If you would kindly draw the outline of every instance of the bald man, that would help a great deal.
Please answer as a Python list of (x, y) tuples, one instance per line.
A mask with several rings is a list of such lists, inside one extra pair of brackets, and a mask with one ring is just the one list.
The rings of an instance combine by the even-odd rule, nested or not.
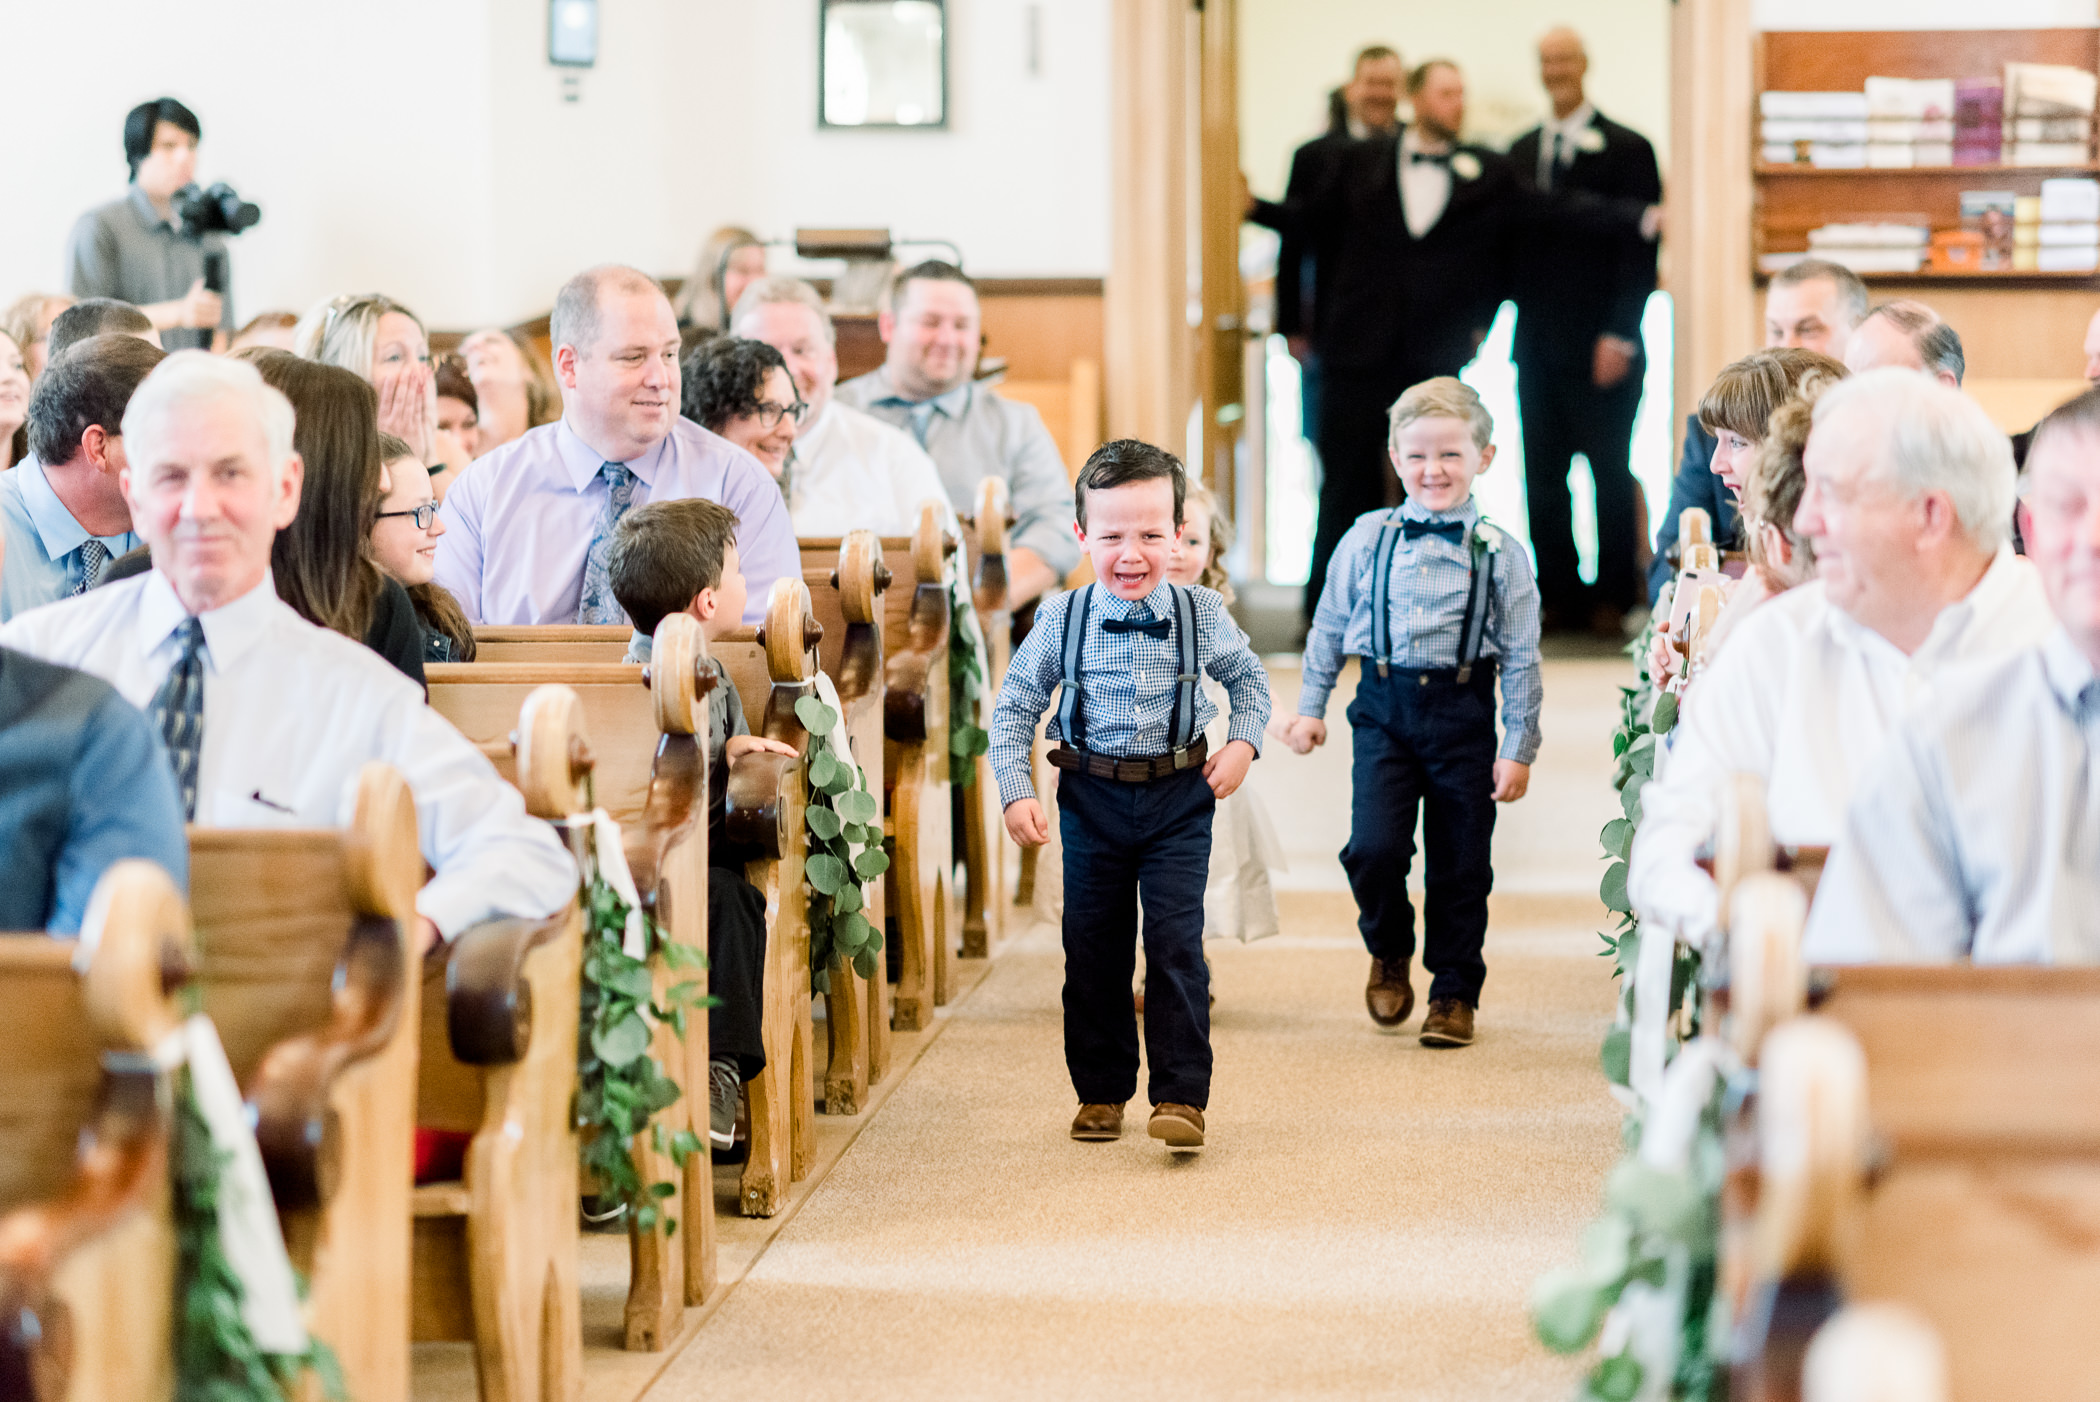
[[(1644, 378), (1641, 320), (1657, 281), (1657, 246), (1635, 234), (1533, 225), (1513, 266), (1518, 319), (1512, 354), (1518, 368), (1529, 520), (1545, 622), (1554, 629), (1589, 627), (1617, 637), (1622, 617), (1643, 599), (1637, 561), (1640, 540), (1629, 445)], [(1519, 177), (1546, 191), (1576, 189), (1653, 204), (1661, 200), (1660, 170), (1648, 139), (1600, 114), (1584, 93), (1588, 60), (1581, 38), (1571, 30), (1557, 27), (1538, 41), (1541, 83), (1550, 100), (1552, 116), (1518, 139), (1508, 153)], [(1598, 553), (1596, 584), (1588, 589), (1578, 576), (1568, 478), (1575, 455), (1584, 456), (1594, 481)]]

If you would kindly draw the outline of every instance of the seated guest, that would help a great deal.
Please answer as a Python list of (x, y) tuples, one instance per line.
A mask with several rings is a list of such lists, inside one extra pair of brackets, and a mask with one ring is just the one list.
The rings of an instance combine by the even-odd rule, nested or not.
[(2011, 553), (2008, 535), (2015, 485), (2006, 438), (1972, 400), (1911, 372), (1883, 368), (1831, 388), (1816, 405), (1804, 456), (1805, 488), (1795, 525), (1814, 547), (1818, 579), (1755, 610), (1703, 675), (1699, 703), (1684, 710), (1666, 769), (1641, 791), (1642, 820), (1632, 849), (1628, 891), (1642, 919), (1692, 940), (1703, 940), (1717, 921), (1715, 885), (1694, 859), (1716, 829), (1716, 800), (1728, 775), (1760, 775), (1773, 839), (1782, 844), (1828, 844), (1836, 835), (1856, 778), (1874, 760), (1891, 728), (1957, 664), (1989, 660), (2040, 642), (2051, 622), (2034, 568)]
[[(766, 1067), (762, 1036), (765, 898), (743, 875), (744, 863), (755, 856), (729, 842), (723, 820), (730, 765), (744, 754), (763, 751), (794, 755), (786, 744), (750, 734), (737, 690), (719, 659), (709, 657), (718, 682), (708, 696), (709, 794), (709, 991), (716, 1001), (709, 1013), (711, 1104), (710, 1137), (717, 1149), (731, 1145), (741, 1087)], [(745, 586), (737, 555), (735, 514), (715, 502), (688, 499), (643, 505), (625, 515), (615, 529), (607, 561), (613, 592), (637, 630), (629, 658), (647, 661), (655, 627), (674, 611), (692, 615), (710, 641), (742, 626)]]
[[(433, 371), (437, 398), (437, 423), (440, 433), (451, 433), (458, 442), (467, 462), (483, 452), (479, 429), (479, 398), (463, 362), (457, 355), (446, 355), (438, 360)], [(444, 485), (449, 486), (450, 474), (446, 472)]]
[[(99, 583), (109, 562), (139, 545), (118, 479), (126, 463), (120, 423), (133, 393), (165, 356), (156, 346), (128, 335), (105, 335), (87, 340), (55, 363), (38, 383), (30, 403), (30, 456), (0, 476), (0, 620), (86, 590)], [(5, 347), (0, 345), (0, 389), (4, 389)]]
[(295, 349), (296, 333), (299, 317), (291, 311), (272, 310), (257, 314), (236, 331), (228, 347), (228, 353), (250, 348), (291, 351)]
[(686, 279), (676, 309), (680, 326), (716, 336), (728, 331), (731, 310), (736, 307), (746, 287), (766, 276), (766, 254), (761, 242), (750, 230), (737, 226), (722, 226), (713, 232), (702, 247), (692, 273)]
[[(2100, 311), (2096, 311), (2088, 321), (2081, 348), (2084, 366), (2084, 377), (2089, 385), (2100, 387)], [(2012, 447), (2016, 466), (2024, 470), (2029, 446), (2035, 430), (2030, 429), (2012, 436)], [(2016, 517), (2016, 545), (2018, 542), (2018, 521)]]
[(2092, 821), (2095, 720), (2100, 710), (2100, 536), (2093, 525), (2100, 496), (2100, 391), (2089, 391), (2052, 412), (2036, 427), (2022, 489), (2028, 557), (2041, 577), (2056, 622), (2043, 642), (1948, 678), (1929, 703), (1904, 723), (1861, 775), (1811, 912), (1803, 952), (1817, 963), (1975, 961), (1979, 963), (2100, 963), (2100, 829)]
[(0, 464), (10, 468), (27, 454), (26, 426), (32, 381), (18, 343), (4, 331), (0, 331)]
[(82, 672), (45, 663), (18, 651), (0, 647), (0, 872), (0, 931), (78, 934), (93, 887), (108, 867), (126, 858), (156, 861), (181, 884), (186, 883), (188, 857), (183, 813), (160, 739), (145, 717), (106, 683)]
[(30, 293), (18, 299), (0, 318), (0, 331), (15, 342), (23, 358), (31, 382), (39, 378), (48, 359), (48, 334), (56, 316), (74, 303), (75, 298), (62, 294)]
[(87, 298), (73, 304), (54, 318), (47, 337), (47, 364), (54, 362), (73, 345), (97, 335), (118, 334), (136, 337), (157, 348), (163, 348), (158, 332), (144, 312), (132, 304), (109, 298)]
[(446, 591), (432, 583), (436, 545), (445, 528), (437, 516), (438, 500), (428, 471), (399, 438), (384, 434), (379, 437), (383, 497), (371, 534), (372, 555), (379, 567), (404, 588), (413, 606), (426, 662), (466, 662), (474, 660), (476, 649), (471, 627), (459, 605)]
[(244, 362), (185, 351), (170, 358), (135, 394), (122, 424), (129, 458), (121, 483), (154, 562), (147, 573), (23, 615), (0, 627), (0, 644), (99, 676), (150, 717), (164, 740), (186, 817), (205, 827), (341, 826), (362, 765), (382, 761), (401, 771), (416, 801), (421, 852), (436, 874), (418, 895), (417, 949), (492, 916), (547, 917), (575, 896), (578, 880), (574, 864), (549, 827), (526, 816), (522, 800), (472, 744), (423, 703), (421, 691), (369, 650), (301, 618), (272, 588), (272, 544), (299, 511), (302, 469), (291, 404)]
[(438, 547), (436, 580), (457, 598), (472, 622), (510, 624), (627, 622), (606, 578), (606, 554), (614, 528), (631, 506), (695, 496), (719, 502), (739, 516), (738, 549), (750, 586), (746, 620), (758, 622), (775, 579), (801, 577), (799, 551), (777, 485), (752, 455), (680, 416), (679, 333), (668, 300), (654, 280), (631, 268), (605, 264), (574, 276), (557, 295), (551, 318), (564, 417), (476, 460), (450, 489), (440, 510), (447, 529)]
[(807, 282), (790, 278), (771, 278), (752, 284), (736, 307), (732, 321), (736, 334), (763, 340), (780, 352), (808, 409), (793, 437), (793, 468), (786, 479), (792, 520), (798, 536), (839, 536), (860, 527), (885, 535), (907, 535), (916, 529), (923, 501), (942, 502), (949, 531), (960, 532), (941, 474), (927, 454), (907, 433), (834, 398), (838, 372), (835, 328), (821, 298)]
[(681, 411), (684, 416), (751, 453), (781, 485), (785, 497), (790, 486), (787, 471), (797, 429), (808, 410), (779, 351), (764, 341), (717, 335), (698, 346), (681, 362)]
[(1884, 366), (1895, 366), (1928, 374), (1949, 388), (1960, 389), (1965, 369), (1965, 355), (1959, 334), (1924, 302), (1902, 298), (1873, 308), (1853, 331), (1844, 356), (1848, 369), (1855, 373)]
[(440, 428), (435, 382), (425, 328), (412, 311), (377, 293), (344, 295), (315, 307), (303, 317), (296, 332), (294, 351), (303, 357), (347, 369), (367, 380), (379, 392), (378, 428), (407, 442), (420, 459), (440, 472), (462, 468), (470, 458), (460, 443)]
[(486, 328), (467, 337), (458, 348), (477, 396), (479, 453), (486, 453), (516, 439), (531, 429), (560, 421), (563, 403), (551, 369), (536, 346), (520, 333)]
[(1039, 412), (973, 382), (981, 341), (981, 313), (974, 284), (954, 265), (930, 260), (905, 270), (894, 283), (887, 307), (878, 314), (878, 328), (888, 347), (884, 367), (839, 386), (839, 399), (910, 432), (936, 463), (955, 511), (973, 511), (978, 484), (988, 474), (1006, 478), (1015, 524), (1006, 560), (1011, 598), (1017, 608), (1061, 581), (1079, 561), (1071, 479)]

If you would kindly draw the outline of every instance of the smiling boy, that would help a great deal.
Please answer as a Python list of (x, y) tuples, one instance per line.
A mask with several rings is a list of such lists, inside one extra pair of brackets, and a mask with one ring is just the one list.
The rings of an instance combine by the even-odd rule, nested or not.
[[(1046, 733), (1054, 741), (1064, 859), (1065, 1034), (1068, 1069), (1080, 1102), (1070, 1137), (1094, 1142), (1120, 1138), (1124, 1106), (1135, 1093), (1140, 1049), (1130, 991), (1141, 901), (1148, 987), (1144, 1017), (1151, 1136), (1180, 1152), (1203, 1146), (1211, 1076), (1208, 970), (1202, 955), (1203, 907), (1216, 801), (1237, 790), (1256, 756), (1271, 706), (1266, 674), (1215, 591), (1169, 583), (1166, 570), (1181, 524), (1186, 485), (1183, 467), (1170, 453), (1136, 440), (1118, 440), (1095, 450), (1076, 481), (1076, 532), (1100, 582), (1043, 600), (1034, 626), (1009, 665), (992, 721), (990, 755), (1011, 836), (1024, 847), (1046, 843), (1049, 830), (1034, 791), (1029, 759), (1033, 737), (1055, 689), (1063, 693)], [(1213, 755), (1202, 737), (1217, 712), (1198, 681), (1204, 670), (1225, 687), (1230, 702), (1228, 742)]]
[[(1415, 1003), (1409, 968), (1415, 945), (1414, 910), (1407, 891), (1418, 811), (1422, 813), (1426, 847), (1424, 961), (1434, 978), (1419, 1041), (1433, 1047), (1469, 1046), (1482, 982), (1494, 804), (1522, 798), (1540, 739), (1539, 601), (1524, 553), (1480, 516), (1471, 496), (1473, 480), (1494, 461), (1491, 420), (1475, 391), (1453, 377), (1437, 377), (1410, 387), (1390, 409), (1389, 453), (1408, 495), (1402, 506), (1361, 516), (1338, 546), (1305, 648), (1299, 711), (1278, 733), (1299, 754), (1326, 742), (1326, 705), (1345, 654), (1363, 661), (1356, 694), (1348, 710), (1353, 745), (1351, 837), (1341, 856), (1359, 907), (1359, 928), (1373, 958), (1365, 1000), (1374, 1024), (1392, 1030), (1406, 1021)], [(1505, 733), (1497, 747), (1493, 690), (1500, 670)]]

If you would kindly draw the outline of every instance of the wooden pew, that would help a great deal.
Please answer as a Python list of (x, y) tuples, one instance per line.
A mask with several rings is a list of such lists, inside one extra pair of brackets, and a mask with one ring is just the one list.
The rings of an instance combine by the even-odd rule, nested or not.
[(794, 747), (794, 758), (764, 752), (746, 755), (730, 770), (724, 827), (728, 839), (755, 847), (761, 855), (747, 864), (746, 877), (765, 897), (768, 930), (763, 1019), (767, 1069), (745, 1087), (750, 1123), (749, 1155), (740, 1186), (740, 1209), (746, 1216), (772, 1216), (784, 1207), (792, 1182), (806, 1177), (814, 1166), (813, 1026), (807, 892), (804, 884), (806, 773), (811, 738), (793, 711), (796, 700), (815, 695), (819, 634), (808, 588), (799, 579), (779, 579), (773, 584), (764, 624), (746, 640), (735, 634), (717, 640), (716, 653), (737, 689), (752, 732)]
[(307, 1328), (335, 1352), (352, 1395), (362, 1402), (405, 1402), (409, 1392), (410, 1198), (419, 1016), (409, 941), (424, 870), (412, 797), (397, 770), (374, 762), (359, 777), (354, 815), (348, 829), (190, 830), (191, 893), (202, 1009), (216, 1024), (233, 1072), (250, 1106), (292, 1262), (308, 1278)]
[[(582, 1394), (582, 1347), (578, 1274), (579, 1145), (574, 1120), (583, 926), (574, 902), (548, 921), (504, 920), (475, 925), (424, 962), (418, 1126), (472, 1134), (462, 1181), (421, 1184), (414, 1189), (414, 1338), (473, 1342), (483, 1396), (518, 1402), (571, 1402)], [(528, 696), (518, 723), (517, 770), (530, 813), (558, 825), (587, 808), (580, 789), (591, 762), (579, 698), (566, 687), (545, 687)]]
[(474, 632), (477, 647), (476, 664), (515, 662), (547, 664), (621, 665), (634, 631), (625, 625), (476, 625)]
[[(832, 678), (844, 708), (841, 724), (872, 795), (883, 794), (885, 688), (882, 598), (893, 578), (878, 537), (868, 531), (856, 531), (843, 538), (803, 538), (800, 542), (804, 578), (822, 634), (819, 645), (820, 668)], [(834, 959), (828, 974), (833, 992), (827, 996), (828, 1065), (823, 1101), (826, 1113), (855, 1114), (867, 1103), (870, 1087), (888, 1077), (891, 1024), (886, 958), (881, 958), (872, 979), (861, 980), (850, 961)], [(867, 918), (877, 931), (886, 929), (888, 874), (871, 885)]]
[(172, 992), (186, 979), (191, 955), (188, 917), (172, 879), (151, 863), (130, 860), (111, 867), (99, 883), (86, 923), (95, 951), (86, 972), (75, 970), (78, 942), (25, 934), (0, 937), (0, 999), (10, 1011), (10, 1035), (0, 1041), (0, 1320), (0, 1396), (88, 1402), (119, 1398), (155, 1402), (173, 1396), (176, 1246), (169, 1199), (169, 1124), (164, 1078), (150, 1054), (182, 1020)]
[[(984, 958), (1003, 936), (1010, 899), (1005, 870), (1006, 839), (1000, 802), (987, 756), (972, 759), (974, 780), (962, 793), (962, 849), (966, 877), (961, 949), (965, 958)], [(971, 596), (986, 643), (987, 673), (973, 722), (987, 728), (996, 694), (1011, 654), (1013, 620), (1005, 558), (1008, 528), (1013, 523), (1005, 480), (989, 475), (980, 482), (973, 515), (967, 519), (972, 557)]]
[[(690, 660), (703, 653), (696, 622), (679, 614), (658, 630), (658, 643), (685, 656), (689, 665), (665, 667), (647, 684), (642, 667), (599, 663), (480, 662), (427, 667), (431, 705), (482, 748), (506, 777), (519, 778), (510, 739), (528, 695), (546, 684), (568, 687), (577, 698), (592, 747), (588, 793), (622, 825), (625, 853), (639, 892), (671, 939), (704, 952), (707, 938), (706, 746), (695, 736), (705, 725), (695, 709), (705, 692), (696, 682)], [(716, 1281), (711, 1159), (706, 1155), (690, 1155), (682, 1174), (666, 1155), (643, 1143), (636, 1160), (648, 1182), (671, 1181), (680, 1187), (664, 1209), (681, 1224), (675, 1235), (630, 1232), (632, 1271), (623, 1327), (626, 1347), (645, 1352), (668, 1347), (682, 1320), (684, 1306), (702, 1303)], [(703, 1137), (708, 1073), (706, 1019), (693, 1019), (682, 1047), (668, 1028), (659, 1028), (652, 1052), (685, 1090), (681, 1101), (657, 1117), (668, 1135), (691, 1128)], [(659, 970), (659, 998), (687, 973)]]

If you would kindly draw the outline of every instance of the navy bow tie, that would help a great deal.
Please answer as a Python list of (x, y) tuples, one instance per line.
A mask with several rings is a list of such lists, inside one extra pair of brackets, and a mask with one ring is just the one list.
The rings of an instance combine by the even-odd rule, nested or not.
[(1105, 618), (1102, 625), (1105, 633), (1112, 634), (1142, 633), (1155, 640), (1165, 641), (1172, 632), (1172, 621), (1167, 618), (1148, 618), (1142, 619), (1127, 619)]
[(1439, 535), (1455, 544), (1463, 540), (1466, 528), (1462, 521), (1434, 522), (1405, 519), (1401, 523), (1405, 540), (1412, 541), (1424, 535)]
[(1444, 166), (1448, 169), (1451, 163), (1453, 152), (1435, 153), (1417, 150), (1410, 153), (1410, 163), (1430, 163)]

